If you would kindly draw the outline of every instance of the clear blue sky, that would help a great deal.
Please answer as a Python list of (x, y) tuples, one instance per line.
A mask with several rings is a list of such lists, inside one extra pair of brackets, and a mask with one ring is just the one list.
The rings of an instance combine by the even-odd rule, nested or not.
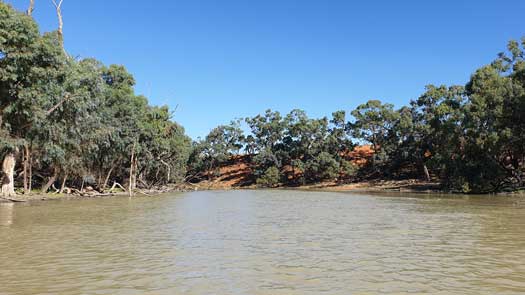
[[(493, 60), (497, 53), (504, 50), (508, 39), (518, 39), (525, 34), (525, 0), (496, 1), (436, 1), (348, 1), (268, 0), (254, 1), (174, 0), (140, 1), (118, 0), (64, 0), (63, 8), (65, 41), (68, 52), (75, 56), (96, 58), (107, 64), (123, 64), (137, 79), (136, 91), (149, 97), (152, 104), (179, 105), (174, 119), (183, 125), (190, 137), (204, 136), (214, 126), (228, 122), (233, 118), (251, 116), (270, 108), (284, 112), (297, 108), (305, 109), (311, 116), (320, 117), (340, 109), (348, 111), (369, 99), (379, 99), (400, 106), (422, 93), (426, 84), (464, 84), (474, 69)], [(56, 17), (50, 0), (36, 0), (35, 16), (43, 31), (56, 29)], [(25, 11), (29, 0), (6, 1)]]

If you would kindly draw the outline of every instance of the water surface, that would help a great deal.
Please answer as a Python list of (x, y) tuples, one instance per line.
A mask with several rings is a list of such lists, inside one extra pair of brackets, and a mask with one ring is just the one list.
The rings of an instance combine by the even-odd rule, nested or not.
[(504, 197), (474, 197), (391, 195), (376, 196), (345, 193), (286, 191), (210, 191), (146, 198), (120, 198), (45, 202), (28, 205), (0, 205), (0, 294), (297, 294), (423, 294), (525, 294), (525, 199)]

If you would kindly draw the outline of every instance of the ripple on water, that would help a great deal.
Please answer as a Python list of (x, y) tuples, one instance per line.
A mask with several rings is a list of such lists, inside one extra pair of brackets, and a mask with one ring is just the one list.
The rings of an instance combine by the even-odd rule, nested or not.
[(525, 208), (513, 199), (480, 198), (377, 196), (336, 193), (287, 191), (230, 191), (226, 192), (198, 192), (154, 198), (123, 198), (53, 202), (30, 205), (0, 205), (0, 294), (284, 294), (347, 294), (351, 293), (520, 294), (525, 292)]

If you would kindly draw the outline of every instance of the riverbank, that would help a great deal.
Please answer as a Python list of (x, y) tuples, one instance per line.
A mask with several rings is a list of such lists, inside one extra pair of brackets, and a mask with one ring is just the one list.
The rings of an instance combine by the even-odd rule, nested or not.
[[(429, 182), (413, 179), (408, 179), (406, 180), (382, 180), (366, 181), (350, 183), (324, 182), (296, 186), (280, 185), (275, 187), (275, 189), (288, 189), (311, 190), (334, 191), (334, 192), (343, 191), (379, 191), (390, 192), (394, 191), (399, 192), (436, 193), (444, 193), (439, 182)], [(217, 181), (202, 181), (195, 185), (200, 190), (224, 190), (247, 189), (258, 189), (258, 187), (254, 184), (243, 186), (234, 186), (231, 182)]]
[[(0, 203), (19, 203), (43, 201), (68, 200), (97, 198), (118, 197), (129, 196), (129, 193), (122, 190), (102, 193), (96, 191), (86, 192), (82, 192), (82, 194), (74, 193), (69, 194), (63, 193), (42, 193), (36, 192), (28, 194), (18, 194), (14, 197), (4, 198), (6, 197), (0, 197)], [(133, 196), (156, 196), (161, 194), (192, 191), (199, 189), (190, 184), (176, 184), (178, 185), (165, 186), (160, 188), (146, 189), (136, 189), (133, 194)]]
[[(424, 182), (417, 180), (409, 180), (389, 181), (383, 180), (381, 181), (371, 181), (346, 184), (340, 184), (333, 182), (325, 182), (314, 184), (295, 186), (279, 186), (274, 189), (308, 190), (317, 191), (346, 192), (396, 192), (419, 193), (443, 193), (438, 182)], [(228, 190), (251, 189), (259, 189), (255, 185), (239, 186), (233, 186), (230, 182), (214, 181), (203, 181), (197, 184), (181, 184), (169, 187), (163, 187), (162, 189), (136, 190), (134, 196), (153, 196), (166, 193), (184, 192), (200, 190)], [(0, 203), (7, 203), (63, 200), (112, 197), (125, 196), (129, 196), (129, 193), (124, 191), (118, 191), (109, 193), (99, 193), (97, 192), (80, 194), (48, 193), (44, 194), (40, 193), (24, 194), (17, 194), (16, 197), (8, 198), (0, 198)]]
[[(389, 193), (396, 192), (400, 193), (439, 194), (450, 193), (443, 190), (439, 182), (428, 182), (415, 179), (408, 179), (404, 180), (381, 180), (367, 181), (343, 184), (332, 182), (324, 182), (320, 183), (296, 186), (278, 186), (272, 189), (314, 191), (337, 192), (376, 193)], [(196, 184), (181, 184), (161, 189), (137, 190), (134, 192), (134, 196), (156, 196), (161, 194), (181, 192), (213, 190), (241, 190), (243, 189), (256, 190), (262, 189), (255, 185), (239, 186), (232, 186), (231, 183), (219, 181), (203, 181)], [(82, 195), (74, 194), (69, 194), (47, 193), (48, 194), (35, 193), (27, 195), (19, 194), (15, 197), (7, 199), (5, 198), (0, 198), (0, 203), (27, 202), (62, 200), (70, 200), (96, 198), (117, 197), (129, 196), (129, 193), (124, 191), (117, 191), (119, 192), (86, 194)], [(498, 193), (498, 195), (512, 195), (525, 196), (525, 192)]]
[[(294, 190), (336, 192), (375, 193), (391, 193), (395, 192), (399, 193), (420, 194), (463, 194), (460, 192), (452, 192), (444, 190), (441, 184), (436, 181), (424, 181), (417, 179), (407, 179), (403, 180), (374, 180), (348, 183), (326, 182), (295, 186), (280, 185), (271, 189)], [(269, 188), (259, 188), (254, 184), (243, 186), (232, 186), (230, 182), (216, 181), (203, 181), (194, 186), (199, 190), (218, 190), (267, 189)], [(525, 191), (517, 191), (513, 192), (502, 192), (486, 195), (525, 196)]]

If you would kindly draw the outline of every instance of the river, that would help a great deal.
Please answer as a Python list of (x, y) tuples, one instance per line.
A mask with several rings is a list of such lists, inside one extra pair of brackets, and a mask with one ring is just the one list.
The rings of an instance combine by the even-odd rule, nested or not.
[(240, 191), (204, 191), (154, 197), (121, 197), (98, 199), (40, 202), (29, 204), (0, 204), (0, 294), (243, 294), (424, 294), (525, 294), (525, 199), (514, 197), (423, 196), (407, 195), (379, 195), (282, 190)]

